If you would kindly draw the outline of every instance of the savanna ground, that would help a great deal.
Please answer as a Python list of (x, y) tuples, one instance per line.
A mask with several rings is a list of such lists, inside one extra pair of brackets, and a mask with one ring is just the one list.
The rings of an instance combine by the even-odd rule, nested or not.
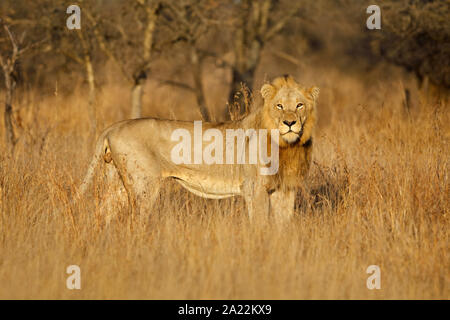
[[(90, 195), (71, 207), (70, 202), (85, 171), (93, 148), (93, 140), (89, 135), (86, 88), (78, 83), (69, 97), (52, 90), (41, 92), (27, 90), (16, 97), (17, 109), (25, 129), (13, 155), (2, 154), (0, 169), (1, 187), (0, 238), (0, 298), (79, 299), (335, 299), (450, 299), (449, 248), (449, 155), (450, 119), (447, 104), (417, 101), (409, 110), (404, 105), (403, 86), (411, 79), (401, 73), (356, 75), (318, 66), (293, 75), (307, 85), (317, 84), (322, 90), (318, 106), (320, 119), (315, 136), (314, 163), (302, 190), (298, 193), (296, 217), (282, 229), (258, 220), (250, 224), (243, 199), (208, 200), (193, 196), (172, 181), (166, 185), (146, 226), (130, 220), (126, 204), (116, 203), (117, 217), (107, 226), (100, 206), (105, 194), (100, 177)], [(151, 116), (192, 120), (198, 118), (198, 111), (186, 93), (156, 86), (150, 82), (146, 89), (144, 114)], [(127, 117), (128, 91), (112, 80), (98, 95), (98, 129)], [(216, 112), (225, 105), (218, 74), (210, 74), (207, 82), (208, 102)], [(66, 289), (66, 267), (73, 264), (81, 267), (82, 290)], [(368, 290), (366, 269), (370, 264), (381, 267), (381, 290)]]

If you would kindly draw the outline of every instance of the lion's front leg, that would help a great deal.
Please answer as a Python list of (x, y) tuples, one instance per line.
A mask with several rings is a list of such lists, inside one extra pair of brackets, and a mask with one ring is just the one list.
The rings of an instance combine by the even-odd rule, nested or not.
[(265, 218), (268, 216), (270, 203), (269, 202), (269, 195), (266, 189), (263, 185), (251, 184), (247, 184), (249, 185), (244, 186), (244, 191), (243, 193), (247, 207), (248, 211), (249, 218), (252, 222), (255, 216)]
[(294, 212), (294, 208), (296, 192), (295, 190), (277, 190), (270, 195), (270, 211), (273, 216), (277, 222), (284, 222), (289, 220), (293, 216)]

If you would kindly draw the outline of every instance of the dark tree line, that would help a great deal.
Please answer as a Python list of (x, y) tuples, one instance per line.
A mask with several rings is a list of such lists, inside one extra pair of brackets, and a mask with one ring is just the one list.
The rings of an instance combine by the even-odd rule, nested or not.
[[(236, 95), (243, 84), (252, 90), (263, 53), (268, 49), (280, 58), (301, 65), (300, 53), (282, 46), (274, 49), (272, 43), (307, 43), (311, 52), (339, 48), (341, 56), (351, 51), (353, 60), (364, 56), (375, 61), (384, 59), (413, 71), (425, 86), (433, 86), (445, 91), (450, 87), (450, 28), (448, 23), (450, 0), (413, 0), (385, 1), (381, 4), (382, 28), (379, 32), (367, 32), (364, 28), (366, 6), (355, 0), (319, 0), (315, 1), (261, 0), (80, 0), (82, 28), (78, 30), (67, 30), (66, 23), (68, 2), (61, 0), (26, 1), (22, 0), (7, 0), (0, 3), (0, 56), (5, 94), (4, 122), (8, 144), (14, 145), (16, 138), (12, 115), (14, 90), (26, 82), (32, 86), (45, 86), (55, 75), (64, 74), (69, 81), (78, 74), (83, 76), (87, 85), (92, 134), (96, 133), (96, 93), (100, 85), (99, 75), (107, 60), (115, 65), (122, 79), (130, 88), (129, 117), (134, 118), (142, 116), (142, 100), (145, 82), (150, 78), (164, 85), (169, 85), (194, 95), (201, 117), (208, 122), (212, 118), (206, 102), (203, 75), (205, 62), (214, 62), (216, 67), (228, 70), (230, 77), (228, 99), (230, 103), (244, 104), (245, 95)], [(181, 81), (169, 74), (162, 77), (151, 72), (161, 58), (173, 60), (175, 71), (182, 63), (189, 76)]]

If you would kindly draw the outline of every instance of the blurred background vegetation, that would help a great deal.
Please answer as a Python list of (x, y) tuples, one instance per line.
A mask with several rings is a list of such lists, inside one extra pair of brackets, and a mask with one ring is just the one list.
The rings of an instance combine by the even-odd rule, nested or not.
[[(414, 80), (422, 99), (432, 99), (436, 102), (447, 98), (450, 85), (450, 49), (449, 0), (389, 0), (380, 2), (382, 23), (381, 30), (367, 30), (366, 25), (368, 1), (346, 0), (289, 1), (285, 0), (94, 0), (71, 2), (60, 0), (27, 1), (23, 0), (5, 0), (0, 3), (0, 55), (2, 59), (5, 96), (5, 109), (4, 122), (8, 144), (14, 144), (14, 99), (20, 96), (20, 90), (36, 89), (43, 94), (51, 92), (66, 95), (72, 93), (75, 87), (84, 86), (88, 100), (92, 132), (97, 131), (96, 110), (98, 92), (112, 82), (129, 89), (128, 114), (123, 114), (124, 119), (152, 115), (145, 111), (145, 98), (152, 100), (152, 94), (164, 87), (177, 94), (191, 97), (198, 109), (194, 117), (206, 120), (223, 120), (228, 118), (226, 103), (242, 104), (243, 97), (239, 90), (243, 84), (251, 90), (270, 78), (285, 73), (293, 73), (302, 80), (302, 70), (336, 68), (347, 74), (355, 74), (369, 84), (392, 76), (392, 65), (397, 65)], [(67, 7), (76, 3), (81, 9), (81, 30), (70, 30), (66, 27)], [(411, 98), (416, 92), (407, 83), (404, 87), (405, 107), (410, 108), (418, 98)], [(209, 100), (208, 82), (220, 88), (220, 99)], [(151, 88), (147, 87), (150, 82), (155, 85)]]

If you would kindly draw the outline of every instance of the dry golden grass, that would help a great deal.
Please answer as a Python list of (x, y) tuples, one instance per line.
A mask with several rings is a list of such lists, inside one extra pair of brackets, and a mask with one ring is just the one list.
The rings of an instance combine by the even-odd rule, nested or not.
[[(29, 93), (18, 102), (26, 136), (19, 143), (13, 156), (2, 155), (0, 164), (1, 201), (0, 224), (0, 298), (113, 299), (119, 298), (170, 299), (362, 299), (449, 298), (449, 189), (450, 156), (449, 151), (450, 123), (448, 105), (419, 105), (407, 112), (401, 102), (400, 87), (396, 81), (367, 89), (357, 80), (327, 71), (326, 78), (317, 80), (322, 90), (319, 106), (321, 121), (316, 134), (313, 166), (304, 189), (298, 193), (296, 218), (283, 229), (258, 221), (252, 224), (248, 221), (244, 202), (238, 198), (223, 200), (205, 200), (188, 193), (172, 182), (165, 186), (147, 226), (129, 220), (126, 204), (116, 203), (118, 215), (107, 227), (100, 206), (104, 189), (98, 182), (92, 196), (73, 206), (68, 205), (87, 165), (93, 143), (88, 136), (86, 104), (82, 87), (69, 97), (54, 96), (50, 93)], [(126, 90), (107, 86), (99, 97), (99, 127), (126, 117)], [(168, 110), (184, 109), (178, 118), (189, 119), (196, 117), (196, 112), (179, 97), (168, 101), (169, 89), (160, 89), (147, 104), (146, 114), (174, 117)], [(82, 290), (66, 289), (66, 267), (72, 264), (81, 266)], [(372, 264), (381, 266), (381, 290), (367, 290), (365, 269)]]

